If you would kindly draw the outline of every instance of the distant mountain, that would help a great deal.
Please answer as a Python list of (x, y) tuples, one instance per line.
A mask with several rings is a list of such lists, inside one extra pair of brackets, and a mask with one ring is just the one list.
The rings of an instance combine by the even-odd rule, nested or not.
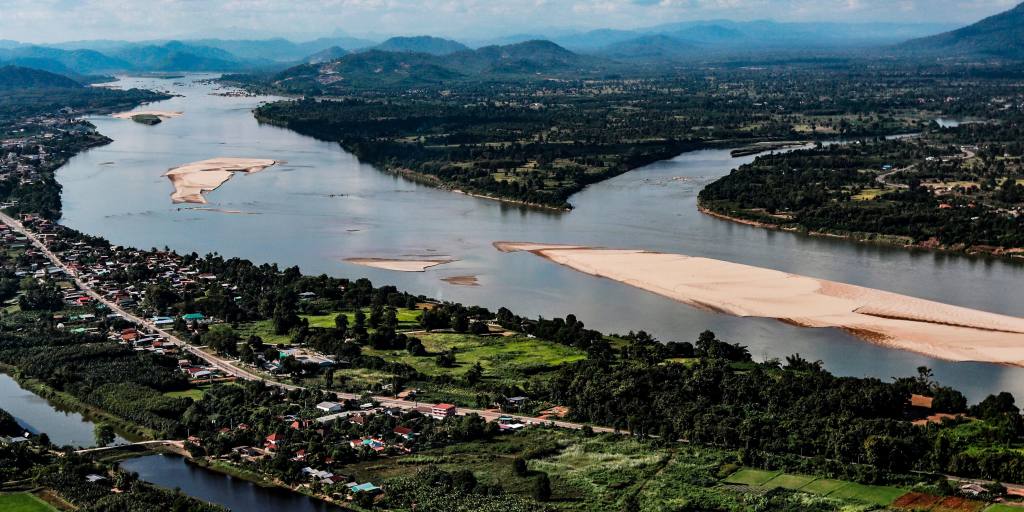
[(561, 36), (551, 40), (564, 47), (579, 51), (592, 51), (604, 48), (614, 44), (637, 38), (643, 34), (637, 31), (627, 30), (603, 29), (599, 29), (581, 33)]
[(391, 52), (376, 50), (350, 54), (330, 62), (318, 64), (306, 64), (293, 67), (275, 75), (271, 79), (272, 84), (290, 92), (307, 93), (320, 91), (326, 88), (349, 87), (389, 87), (393, 86), (412, 87), (436, 84), (461, 77), (460, 73), (443, 65), (441, 57), (420, 53)]
[(652, 61), (671, 61), (693, 56), (699, 53), (700, 47), (692, 42), (665, 35), (656, 34), (631, 39), (612, 44), (597, 51), (596, 54), (614, 60), (647, 62)]
[(444, 57), (425, 53), (393, 52), (375, 49), (347, 55), (339, 59), (324, 63), (299, 65), (272, 76), (270, 80), (271, 84), (290, 92), (312, 94), (338, 89), (370, 87), (418, 87), (443, 84), (450, 81), (512, 74), (525, 75), (571, 73), (574, 77), (615, 66), (614, 62), (592, 56), (579, 55), (549, 41), (531, 41), (512, 45), (483, 47), (477, 50), (464, 50)]
[(251, 64), (222, 49), (176, 41), (172, 41), (161, 45), (146, 45), (125, 47), (114, 52), (114, 56), (130, 64), (133, 69), (151, 71), (229, 71), (242, 69), (247, 67)]
[(18, 47), (23, 45), (17, 41), (9, 40), (0, 40), (0, 49), (10, 49)]
[(72, 72), (83, 75), (130, 69), (131, 65), (124, 61), (92, 50), (75, 50), (69, 51), (60, 49), (37, 46), (21, 46), (6, 50), (0, 50), (0, 63), (17, 63), (26, 67), (33, 67), (54, 72)]
[(0, 71), (0, 90), (27, 89), (64, 88), (83, 88), (82, 84), (64, 76), (40, 70), (17, 66), (1, 66)]
[(412, 37), (393, 37), (372, 48), (379, 51), (397, 52), (422, 53), (439, 56), (452, 54), (457, 52), (469, 50), (468, 47), (456, 41), (440, 38), (428, 36), (416, 36)]
[(1024, 59), (1024, 2), (1011, 10), (992, 16), (967, 27), (930, 37), (913, 40), (899, 46), (901, 50), (946, 56), (955, 55), (981, 55), (1017, 60)]
[(365, 48), (374, 45), (373, 41), (349, 37), (332, 37), (303, 42), (294, 42), (281, 38), (258, 40), (231, 40), (209, 39), (189, 40), (188, 43), (216, 48), (227, 51), (239, 58), (252, 61), (295, 62), (304, 61), (307, 56), (332, 48), (342, 48), (346, 49)]
[(303, 61), (310, 64), (318, 64), (333, 61), (341, 58), (349, 54), (350, 52), (338, 46), (332, 46), (332, 47), (319, 51), (304, 58)]
[(473, 73), (528, 74), (591, 70), (603, 64), (600, 59), (575, 53), (551, 41), (536, 40), (502, 46), (489, 46), (457, 53), (450, 56), (451, 65), (464, 72)]

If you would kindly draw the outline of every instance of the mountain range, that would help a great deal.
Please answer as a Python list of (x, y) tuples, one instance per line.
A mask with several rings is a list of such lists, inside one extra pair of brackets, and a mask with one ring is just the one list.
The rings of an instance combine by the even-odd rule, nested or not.
[[(672, 23), (636, 30), (602, 29), (547, 38), (529, 35), (502, 37), (499, 44), (482, 45), (475, 50), (457, 41), (430, 36), (396, 37), (379, 42), (345, 36), (329, 37), (299, 43), (280, 38), (231, 40), (209, 39), (133, 42), (111, 40), (77, 41), (51, 45), (32, 45), (0, 39), (0, 64), (24, 66), (87, 80), (89, 75), (123, 72), (170, 71), (247, 71), (278, 72), (299, 64), (320, 64), (337, 61), (338, 73), (393, 73), (392, 78), (417, 75), (411, 69), (420, 71), (427, 82), (454, 73), (462, 75), (590, 70), (613, 67), (610, 62), (635, 63), (669, 62), (737, 55), (753, 59), (766, 52), (831, 52), (856, 48), (910, 57), (941, 58), (977, 56), (1024, 61), (1024, 4), (961, 29), (933, 24), (857, 23), (783, 23), (771, 21), (748, 21), (712, 20)], [(404, 70), (393, 68), (400, 64), (408, 67)], [(298, 68), (297, 75), (309, 75)]]
[(1011, 10), (992, 16), (972, 25), (956, 30), (929, 37), (913, 40), (899, 46), (902, 51), (939, 55), (945, 57), (958, 56), (987, 56), (1015, 60), (1024, 60), (1024, 2)]

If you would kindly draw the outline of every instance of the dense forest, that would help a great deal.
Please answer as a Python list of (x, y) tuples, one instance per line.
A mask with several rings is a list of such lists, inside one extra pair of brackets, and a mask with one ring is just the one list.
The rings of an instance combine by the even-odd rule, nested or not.
[[(863, 71), (851, 63), (827, 64), (782, 64), (763, 68), (723, 67), (682, 71), (669, 75), (582, 79), (539, 80), (507, 78), (500, 80), (440, 80), (435, 84), (386, 92), (345, 82), (336, 86), (324, 75), (325, 86), (303, 99), (266, 104), (255, 111), (257, 119), (340, 144), (347, 150), (376, 167), (432, 185), (545, 206), (569, 208), (568, 197), (589, 184), (685, 151), (708, 146), (744, 147), (759, 142), (822, 140), (907, 133), (927, 128), (932, 112), (984, 116), (998, 112), (989, 98), (1012, 91), (1010, 81), (966, 76), (963, 71), (936, 67), (910, 68), (866, 63)], [(291, 79), (279, 82), (234, 76), (244, 86), (271, 91), (294, 83)], [(944, 101), (956, 94), (956, 103)]]
[(1024, 196), (1020, 117), (1006, 117), (1002, 123), (965, 124), (953, 129), (934, 129), (917, 139), (860, 142), (764, 156), (707, 186), (700, 194), (700, 204), (713, 213), (779, 227), (813, 232), (846, 235), (869, 240), (888, 240), (911, 245), (977, 252), (1000, 252), (1024, 246)]

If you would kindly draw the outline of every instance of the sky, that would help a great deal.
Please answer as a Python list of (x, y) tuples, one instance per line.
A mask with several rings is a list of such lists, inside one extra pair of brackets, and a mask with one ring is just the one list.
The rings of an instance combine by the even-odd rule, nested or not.
[(515, 34), (551, 35), (558, 32), (604, 28), (638, 28), (676, 21), (708, 19), (859, 22), (876, 21), (968, 24), (1013, 7), (1022, 0), (0, 0), (0, 38), (34, 43), (100, 39), (133, 40), (212, 37), (229, 38), (283, 36), (299, 41), (340, 34), (375, 37), (428, 34), (467, 39), (483, 39)]

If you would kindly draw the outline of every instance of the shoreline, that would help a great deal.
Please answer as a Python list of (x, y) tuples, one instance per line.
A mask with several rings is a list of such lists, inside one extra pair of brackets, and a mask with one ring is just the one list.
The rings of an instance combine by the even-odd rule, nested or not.
[[(0, 363), (0, 372), (10, 377), (21, 388), (43, 399), (55, 410), (59, 412), (70, 411), (80, 414), (84, 419), (94, 423), (108, 423), (113, 427), (116, 434), (131, 442), (158, 439), (154, 432), (148, 428), (134, 423), (105, 410), (87, 403), (69, 393), (56, 390), (38, 379), (27, 378), (19, 374), (19, 370), (16, 366)], [(46, 433), (46, 429), (41, 429), (42, 433)]]
[(1024, 263), (1024, 248), (1004, 248), (981, 246), (975, 246), (959, 248), (938, 244), (920, 243), (905, 243), (897, 241), (898, 235), (887, 235), (879, 233), (862, 233), (876, 238), (866, 238), (850, 233), (844, 234), (805, 230), (795, 226), (791, 227), (732, 216), (712, 210), (698, 203), (697, 210), (703, 214), (724, 221), (764, 229), (805, 235), (815, 237), (840, 239), (862, 244), (869, 244), (890, 247), (960, 255), (961, 256), (980, 257), (1003, 260), (1018, 263)]
[(979, 362), (1024, 367), (1024, 319), (932, 301), (880, 290), (719, 260), (639, 250), (623, 250), (547, 244), (495, 242), (495, 247), (504, 252), (528, 252), (580, 272), (628, 285), (699, 309), (740, 317), (770, 318), (801, 327), (842, 329), (862, 340), (889, 348), (903, 350), (953, 362)]

